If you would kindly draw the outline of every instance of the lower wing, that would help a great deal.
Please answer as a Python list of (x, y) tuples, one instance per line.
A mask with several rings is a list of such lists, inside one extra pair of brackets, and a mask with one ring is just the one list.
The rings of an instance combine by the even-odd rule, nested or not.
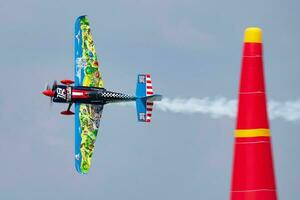
[(91, 160), (94, 150), (95, 142), (97, 137), (100, 120), (104, 106), (100, 105), (82, 104), (76, 103), (75, 106), (75, 165), (76, 169), (79, 173), (84, 174), (88, 173), (91, 165)]

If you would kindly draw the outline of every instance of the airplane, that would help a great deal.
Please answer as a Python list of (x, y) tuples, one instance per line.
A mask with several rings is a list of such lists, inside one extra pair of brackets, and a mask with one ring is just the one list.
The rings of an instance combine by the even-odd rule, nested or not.
[[(93, 38), (91, 33), (90, 24), (87, 16), (81, 16), (76, 19), (75, 26), (75, 34), (74, 39), (75, 43), (74, 70), (75, 68), (74, 80), (65, 79), (59, 84), (55, 81), (50, 89), (49, 85), (42, 93), (51, 98), (51, 102), (62, 103), (67, 103), (68, 107), (67, 110), (61, 112), (62, 115), (75, 115), (75, 167), (78, 173), (83, 174), (87, 174), (91, 165), (91, 160), (94, 150), (95, 143), (97, 136), (101, 117), (104, 105), (112, 103), (135, 101), (136, 103), (137, 118), (139, 122), (150, 122), (151, 120), (154, 102), (162, 100), (162, 95), (154, 94), (150, 74), (140, 74), (137, 76), (136, 95), (134, 96), (107, 90), (104, 86), (102, 75), (99, 69), (99, 63), (98, 61)], [(73, 113), (70, 109), (73, 104), (75, 105), (75, 110)]]

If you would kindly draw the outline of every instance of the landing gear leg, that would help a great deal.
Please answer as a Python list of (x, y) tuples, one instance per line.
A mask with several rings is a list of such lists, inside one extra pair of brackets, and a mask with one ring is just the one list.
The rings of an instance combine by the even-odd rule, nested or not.
[(71, 107), (73, 103), (69, 103), (69, 105), (66, 111), (62, 111), (61, 114), (64, 115), (73, 115), (75, 114), (71, 111), (70, 110)]

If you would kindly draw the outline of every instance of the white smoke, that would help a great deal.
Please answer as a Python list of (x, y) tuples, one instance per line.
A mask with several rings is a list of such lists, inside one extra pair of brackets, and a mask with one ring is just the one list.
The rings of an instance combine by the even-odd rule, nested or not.
[[(237, 111), (237, 100), (233, 99), (228, 99), (224, 97), (216, 98), (212, 99), (207, 97), (201, 99), (197, 98), (188, 98), (190, 99), (177, 98), (173, 99), (165, 98), (160, 102), (157, 102), (155, 107), (163, 111), (178, 113), (189, 114), (197, 113), (202, 114), (206, 114), (214, 118), (226, 117), (235, 118)], [(295, 101), (290, 101), (280, 102), (272, 100), (268, 102), (268, 112), (271, 119), (281, 118), (287, 121), (293, 121), (300, 120), (300, 99)]]
[(295, 101), (289, 101), (281, 102), (273, 101), (273, 100), (268, 103), (268, 108), (271, 120), (272, 119), (281, 118), (288, 121), (295, 121), (300, 119), (300, 99), (299, 99)]
[(187, 99), (177, 98), (173, 99), (165, 98), (160, 102), (155, 102), (155, 107), (163, 111), (178, 113), (191, 114), (195, 113), (206, 114), (214, 118), (217, 118), (225, 116), (228, 117), (235, 117), (236, 113), (236, 107), (237, 101), (235, 100), (228, 100), (224, 97), (213, 99), (207, 97), (202, 99), (194, 98)]
[[(160, 111), (168, 112), (186, 114), (200, 114), (207, 115), (213, 118), (219, 118), (224, 117), (235, 118), (237, 111), (237, 100), (233, 99), (228, 99), (224, 97), (212, 98), (206, 97), (204, 98), (176, 98), (172, 99), (168, 98), (163, 98), (163, 100), (159, 102), (155, 102), (155, 109), (162, 110)], [(268, 102), (268, 112), (270, 119), (283, 119), (287, 121), (295, 121), (300, 120), (300, 99), (293, 101), (287, 101), (281, 102), (272, 100)], [(133, 106), (135, 104), (128, 103), (124, 103), (120, 105), (129, 105)]]

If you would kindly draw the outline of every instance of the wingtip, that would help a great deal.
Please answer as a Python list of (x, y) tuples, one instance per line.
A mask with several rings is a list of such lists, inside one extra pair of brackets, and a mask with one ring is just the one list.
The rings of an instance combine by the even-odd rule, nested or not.
[(88, 18), (88, 15), (81, 15), (77, 17), (76, 21), (80, 20), (84, 18)]
[(87, 175), (88, 172), (83, 172), (80, 167), (81, 166), (78, 166), (75, 162), (75, 168), (78, 174), (85, 175)]
[(83, 18), (88, 16), (89, 15), (84, 15), (86, 14), (78, 16), (78, 18)]

